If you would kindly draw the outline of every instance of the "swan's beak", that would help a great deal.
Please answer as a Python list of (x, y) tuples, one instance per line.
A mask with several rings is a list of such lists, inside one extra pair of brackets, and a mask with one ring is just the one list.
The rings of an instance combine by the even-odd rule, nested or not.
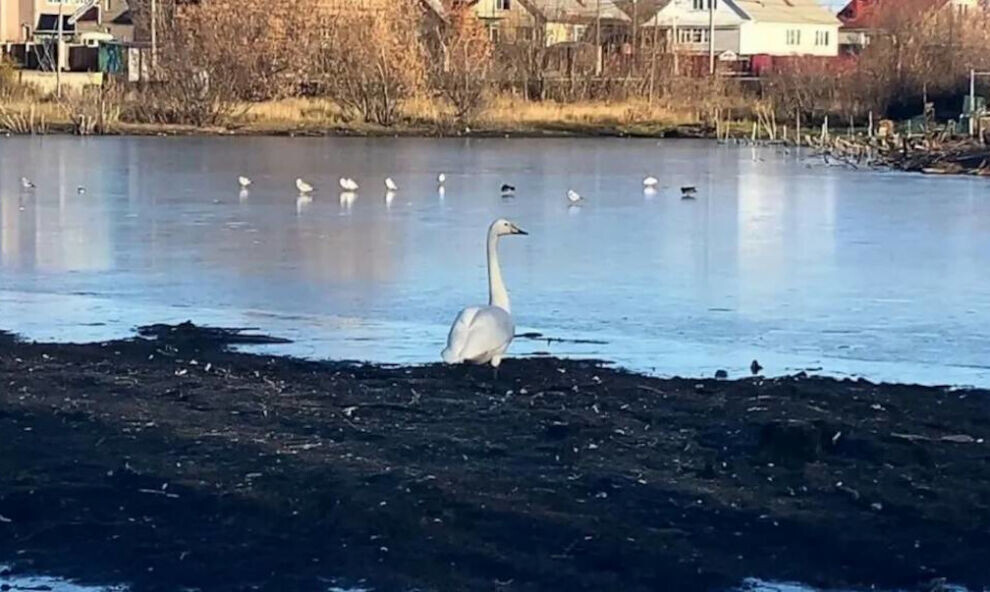
[(512, 231), (513, 229), (513, 234), (524, 235), (528, 235), (529, 233), (523, 230), (516, 226), (513, 226)]

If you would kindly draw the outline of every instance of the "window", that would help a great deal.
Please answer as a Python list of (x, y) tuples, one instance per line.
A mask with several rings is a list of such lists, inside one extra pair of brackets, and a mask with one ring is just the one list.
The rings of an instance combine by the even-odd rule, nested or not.
[(496, 10), (511, 10), (511, 0), (495, 0), (495, 6)]
[(680, 28), (677, 32), (677, 43), (682, 44), (707, 44), (709, 40), (709, 30), (705, 28)]
[(692, 6), (694, 10), (707, 10), (710, 8), (713, 10), (717, 9), (717, 0), (692, 0)]
[(815, 38), (815, 46), (828, 46), (830, 38), (829, 31), (820, 31), (816, 31)]
[(786, 45), (800, 45), (801, 41), (801, 31), (796, 29), (790, 29), (786, 31)]
[(489, 26), (488, 28), (489, 38), (492, 43), (498, 43), (500, 38), (500, 32), (498, 26)]
[(587, 26), (585, 25), (574, 25), (572, 32), (572, 41), (577, 42), (581, 41), (584, 37), (586, 32)]

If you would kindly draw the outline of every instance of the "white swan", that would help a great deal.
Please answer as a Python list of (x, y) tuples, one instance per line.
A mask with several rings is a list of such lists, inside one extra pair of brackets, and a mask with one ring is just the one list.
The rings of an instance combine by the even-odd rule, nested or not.
[(387, 177), (384, 182), (386, 189), (391, 192), (394, 192), (398, 190), (398, 187), (394, 180), (389, 177)]
[(239, 176), (238, 179), (239, 184), (241, 188), (245, 189), (252, 184), (252, 182), (250, 178), (243, 176)]
[(652, 176), (648, 176), (643, 179), (643, 184), (645, 188), (653, 188), (657, 186), (659, 182), (657, 178)]
[(300, 194), (304, 194), (311, 193), (314, 187), (307, 183), (300, 178), (296, 178), (295, 184), (300, 193)]
[(567, 198), (571, 204), (576, 204), (582, 202), (583, 198), (575, 190), (569, 189), (567, 193)]
[(514, 336), (515, 328), (511, 313), (509, 297), (503, 282), (497, 254), (498, 237), (506, 235), (523, 235), (528, 234), (509, 220), (499, 219), (491, 224), (487, 237), (487, 251), (489, 282), (489, 306), (466, 308), (459, 313), (450, 330), (446, 346), (441, 355), (444, 362), (450, 364), (468, 362), (476, 364), (490, 364), (497, 369)]

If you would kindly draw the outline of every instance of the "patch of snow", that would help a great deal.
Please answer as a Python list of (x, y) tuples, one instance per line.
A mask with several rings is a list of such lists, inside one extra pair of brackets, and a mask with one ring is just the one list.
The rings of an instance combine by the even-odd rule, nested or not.
[(128, 587), (121, 585), (99, 586), (87, 586), (76, 584), (68, 580), (56, 577), (16, 575), (12, 573), (12, 566), (0, 564), (0, 587), (13, 592), (20, 590), (44, 590), (52, 592), (126, 592)]

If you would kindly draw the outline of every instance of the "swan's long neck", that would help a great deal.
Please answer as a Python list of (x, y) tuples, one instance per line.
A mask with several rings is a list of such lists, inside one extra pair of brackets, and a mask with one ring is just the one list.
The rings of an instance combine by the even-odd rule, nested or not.
[(510, 303), (508, 294), (503, 281), (499, 263), (497, 250), (498, 240), (498, 235), (492, 231), (488, 235), (487, 252), (490, 294), (489, 303), (490, 306), (497, 306), (507, 311), (510, 311)]

